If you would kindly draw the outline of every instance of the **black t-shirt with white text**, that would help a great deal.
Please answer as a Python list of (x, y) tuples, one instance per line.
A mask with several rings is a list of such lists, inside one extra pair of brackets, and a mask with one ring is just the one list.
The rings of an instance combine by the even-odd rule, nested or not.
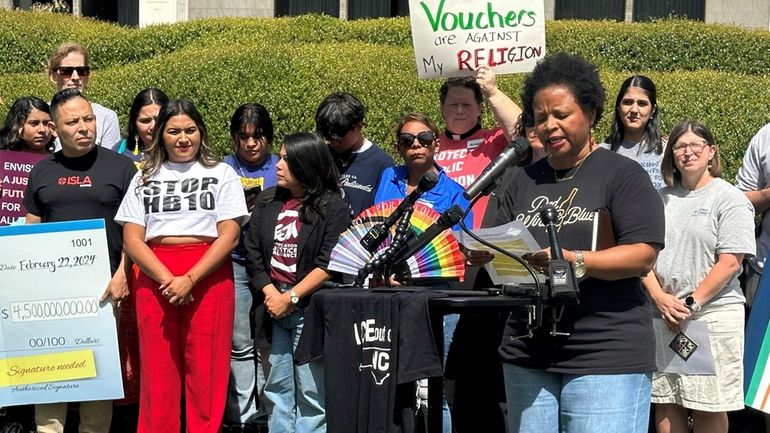
[[(413, 382), (418, 379), (443, 375), (441, 362), (431, 330), (428, 309), (428, 299), (441, 294), (427, 290), (412, 292), (380, 293), (367, 290), (341, 289), (317, 291), (305, 312), (303, 332), (295, 354), (298, 363), (305, 363), (323, 356), (325, 379), (327, 428), (330, 433), (390, 433), (403, 431), (413, 427), (401, 422), (404, 409), (414, 404)], [(409, 387), (405, 393), (396, 387)], [(405, 394), (407, 399), (396, 398)]]
[(106, 148), (97, 147), (82, 157), (68, 158), (60, 150), (48, 158), (37, 163), (31, 171), (24, 199), (24, 205), (29, 213), (40, 217), (42, 223), (101, 218), (105, 220), (108, 248), (112, 274), (119, 266), (122, 248), (122, 227), (114, 221), (115, 215), (136, 171), (136, 167), (131, 159)]
[[(593, 231), (592, 214), (599, 210), (610, 211), (616, 245), (646, 243), (662, 248), (665, 234), (663, 206), (646, 173), (635, 161), (600, 148), (595, 150), (578, 166), (564, 172), (553, 171), (546, 158), (516, 171), (503, 196), (497, 225), (516, 219), (523, 222), (542, 248), (549, 245), (547, 233), (539, 217), (539, 209), (548, 202), (559, 211), (558, 237), (562, 248), (569, 250), (590, 250)], [(544, 326), (535, 332), (534, 338), (515, 338), (526, 334), (526, 311), (515, 311), (510, 315), (499, 352), (503, 360), (526, 367), (564, 373), (585, 374), (615, 374), (647, 372), (655, 370), (655, 347), (651, 319), (651, 304), (638, 276), (615, 281), (588, 278), (579, 283), (580, 304), (566, 307), (556, 330), (570, 335), (551, 337), (551, 310), (547, 309), (544, 316)]]

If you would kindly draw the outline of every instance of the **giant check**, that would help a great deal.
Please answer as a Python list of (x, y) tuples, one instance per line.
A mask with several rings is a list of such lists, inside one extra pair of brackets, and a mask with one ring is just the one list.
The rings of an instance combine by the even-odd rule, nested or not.
[(104, 220), (85, 220), (79, 221), (0, 227), (0, 361), (0, 406), (38, 403), (117, 399), (123, 396), (115, 320), (111, 303), (100, 305), (99, 299), (111, 277)]

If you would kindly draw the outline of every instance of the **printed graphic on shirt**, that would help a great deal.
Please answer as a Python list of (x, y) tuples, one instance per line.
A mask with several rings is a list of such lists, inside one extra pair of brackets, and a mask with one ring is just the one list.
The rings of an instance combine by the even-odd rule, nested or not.
[(90, 176), (84, 176), (75, 175), (71, 176), (64, 176), (60, 177), (57, 181), (58, 185), (65, 186), (92, 187), (92, 182)]
[(202, 178), (192, 178), (181, 180), (167, 180), (163, 181), (151, 180), (147, 181), (143, 189), (143, 195), (144, 209), (146, 214), (166, 212), (194, 211), (200, 209), (210, 211), (216, 209), (216, 201), (211, 186), (219, 183), (219, 179), (212, 177), (204, 177)]
[(241, 184), (245, 190), (254, 188), (259, 186), (263, 191), (265, 188), (264, 183), (264, 177), (260, 177), (254, 178), (240, 176), (240, 180)]
[(528, 228), (535, 227), (545, 227), (540, 217), (540, 210), (544, 205), (549, 204), (555, 207), (558, 213), (559, 223), (556, 225), (559, 232), (564, 225), (569, 225), (581, 222), (592, 222), (595, 213), (583, 207), (572, 204), (579, 192), (579, 188), (572, 188), (566, 196), (560, 196), (554, 200), (549, 200), (549, 197), (544, 195), (536, 196), (531, 202), (528, 208), (524, 212), (517, 215), (516, 219), (520, 221)]
[(379, 327), (374, 319), (367, 319), (353, 325), (354, 337), (357, 345), (361, 347), (362, 360), (358, 367), (360, 371), (368, 369), (371, 373), (377, 386), (382, 386), (390, 376), (391, 340), (391, 329), (384, 325)]
[(271, 267), (275, 270), (283, 273), (292, 274), (296, 274), (297, 252), (297, 240), (299, 232), (299, 213), (297, 209), (283, 209), (278, 216), (274, 232), (274, 241), (273, 254), (271, 260)]
[(349, 173), (341, 174), (340, 181), (340, 186), (344, 188), (348, 188), (355, 189), (363, 191), (367, 193), (371, 193), (374, 189), (374, 185), (368, 185), (362, 184), (358, 182), (358, 176), (354, 174)]

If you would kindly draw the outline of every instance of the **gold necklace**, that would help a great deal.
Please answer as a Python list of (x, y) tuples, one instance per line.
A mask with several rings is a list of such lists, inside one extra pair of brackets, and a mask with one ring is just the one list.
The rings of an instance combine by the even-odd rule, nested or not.
[(571, 180), (576, 176), (583, 164), (586, 160), (593, 150), (582, 159), (580, 161), (577, 165), (571, 168), (567, 169), (567, 173), (572, 172), (568, 176), (566, 175), (560, 178), (557, 174), (558, 170), (552, 167), (554, 176), (554, 181), (557, 183), (563, 182)]

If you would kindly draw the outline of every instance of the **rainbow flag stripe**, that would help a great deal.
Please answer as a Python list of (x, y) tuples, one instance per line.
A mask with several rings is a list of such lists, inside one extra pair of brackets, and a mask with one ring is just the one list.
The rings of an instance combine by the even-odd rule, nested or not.
[(744, 381), (745, 401), (746, 405), (766, 413), (770, 413), (770, 364), (768, 360), (770, 356), (770, 272), (765, 272), (760, 281), (749, 318), (745, 335), (744, 364)]

